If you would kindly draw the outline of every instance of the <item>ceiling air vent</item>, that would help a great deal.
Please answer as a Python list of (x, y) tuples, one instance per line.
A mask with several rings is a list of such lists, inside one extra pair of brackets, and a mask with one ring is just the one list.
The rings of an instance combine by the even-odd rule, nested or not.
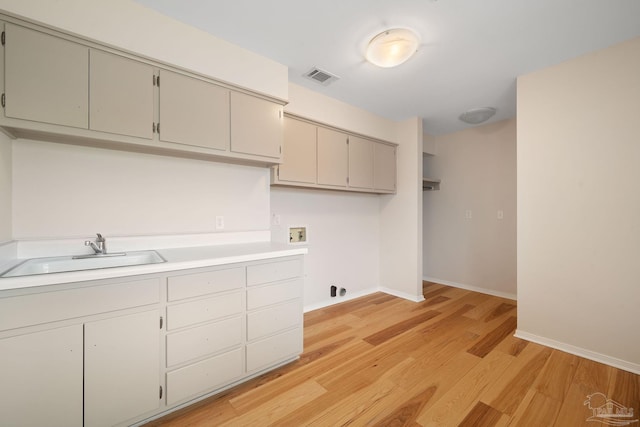
[(326, 71), (320, 69), (316, 67), (314, 67), (306, 73), (303, 76), (320, 84), (326, 86), (339, 79), (339, 77)]

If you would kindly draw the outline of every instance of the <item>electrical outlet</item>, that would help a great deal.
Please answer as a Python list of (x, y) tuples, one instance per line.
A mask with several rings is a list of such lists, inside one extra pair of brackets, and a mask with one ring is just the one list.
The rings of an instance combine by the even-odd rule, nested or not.
[(468, 219), (472, 219), (472, 210), (466, 210), (465, 213), (465, 218)]
[(225, 228), (224, 217), (225, 216), (216, 216), (215, 219), (215, 226), (216, 230), (221, 230)]
[(278, 214), (272, 213), (271, 220), (271, 225), (278, 226), (281, 224), (281, 216)]
[(497, 213), (497, 219), (500, 220), (504, 219), (504, 214), (503, 210), (498, 210)]

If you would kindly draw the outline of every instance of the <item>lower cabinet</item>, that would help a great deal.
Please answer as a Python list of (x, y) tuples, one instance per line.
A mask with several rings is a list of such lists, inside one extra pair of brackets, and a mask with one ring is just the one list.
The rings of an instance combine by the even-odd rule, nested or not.
[(297, 357), (302, 351), (302, 266), (302, 257), (287, 257), (283, 259), (249, 263), (242, 267), (207, 269), (168, 276), (167, 282), (168, 298), (167, 305), (166, 362), (167, 406), (179, 405), (269, 369)]
[(167, 374), (167, 404), (172, 405), (188, 398), (196, 396), (226, 385), (239, 378), (244, 374), (242, 348), (236, 348), (234, 350), (197, 362), (176, 370), (172, 371)]
[(145, 312), (86, 323), (84, 327), (84, 416), (85, 426), (111, 426), (133, 418), (141, 414), (152, 412), (160, 407), (161, 389), (159, 372), (160, 366), (160, 330), (159, 326), (160, 314), (157, 309)]
[(274, 259), (144, 276), (127, 282), (122, 279), (49, 286), (44, 292), (29, 290), (0, 291), (0, 426), (49, 426), (54, 427), (131, 425), (165, 413), (297, 358), (302, 351), (302, 316), (303, 256), (291, 256)]
[(42, 426), (59, 427), (83, 426), (83, 325), (74, 325), (66, 327), (21, 335), (0, 339), (0, 424), (8, 426), (38, 427)]
[(112, 426), (138, 416), (158, 409), (160, 405), (160, 343), (159, 310), (152, 310), (144, 312), (0, 339), (0, 369), (2, 380), (0, 388), (0, 424), (10, 426)]

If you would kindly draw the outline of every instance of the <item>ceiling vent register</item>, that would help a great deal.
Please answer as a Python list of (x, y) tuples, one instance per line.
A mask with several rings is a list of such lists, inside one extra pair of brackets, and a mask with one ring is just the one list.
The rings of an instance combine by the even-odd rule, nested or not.
[(332, 83), (339, 79), (339, 77), (333, 74), (321, 69), (314, 67), (306, 73), (303, 76), (322, 85), (327, 86)]

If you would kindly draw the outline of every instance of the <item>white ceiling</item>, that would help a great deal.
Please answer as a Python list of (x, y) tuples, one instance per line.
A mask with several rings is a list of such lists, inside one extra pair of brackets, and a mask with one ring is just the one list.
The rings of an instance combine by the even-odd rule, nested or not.
[[(470, 127), (457, 119), (467, 109), (488, 106), (496, 107), (498, 112), (491, 121), (514, 117), (516, 106), (516, 77), (640, 35), (640, 0), (329, 0), (319, 1), (297, 0), (135, 0), (169, 16), (288, 66), (290, 81), (394, 120), (418, 116), (423, 119), (425, 132), (438, 135)], [(416, 56), (398, 68), (382, 69), (365, 62), (363, 55), (368, 40), (383, 30), (395, 27), (411, 28), (421, 35), (422, 44)], [(340, 80), (326, 87), (301, 76), (314, 65), (339, 76)]]

